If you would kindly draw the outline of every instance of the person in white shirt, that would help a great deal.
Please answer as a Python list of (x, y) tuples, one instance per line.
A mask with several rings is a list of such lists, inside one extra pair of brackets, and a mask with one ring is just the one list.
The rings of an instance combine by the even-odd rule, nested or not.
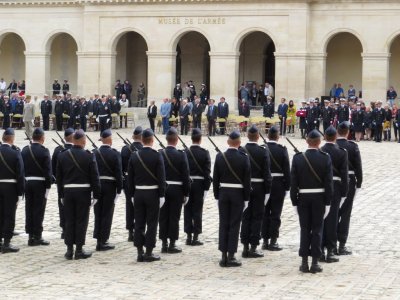
[(6, 92), (7, 86), (6, 82), (2, 77), (0, 80), (0, 92), (4, 94)]

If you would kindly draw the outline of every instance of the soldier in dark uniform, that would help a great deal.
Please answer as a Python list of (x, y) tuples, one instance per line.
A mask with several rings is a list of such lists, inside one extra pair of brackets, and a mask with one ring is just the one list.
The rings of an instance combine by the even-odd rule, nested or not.
[[(241, 232), (241, 241), (244, 246), (242, 257), (255, 258), (264, 256), (263, 253), (257, 250), (261, 237), (261, 231), (265, 205), (270, 197), (270, 193), (272, 180), (270, 169), (270, 159), (268, 150), (264, 147), (258, 145), (258, 141), (260, 137), (257, 127), (254, 124), (248, 131), (248, 136), (249, 142), (244, 146), (239, 149), (248, 155), (251, 165), (251, 182), (252, 190), (250, 196), (249, 207), (243, 213)], [(249, 250), (249, 245), (251, 246)]]
[(70, 118), (72, 118), (73, 122), (73, 128), (76, 129), (78, 128), (78, 126), (77, 122), (80, 121), (80, 118), (81, 104), (79, 99), (78, 99), (73, 103), (72, 108)]
[(307, 116), (306, 120), (307, 126), (307, 134), (316, 128), (317, 128), (318, 119), (320, 116), (319, 112), (319, 108), (315, 105), (315, 100), (311, 99), (310, 102), (310, 106), (307, 112)]
[(100, 103), (98, 104), (97, 109), (96, 115), (97, 115), (98, 122), (100, 126), (100, 132), (105, 131), (103, 130), (108, 129), (108, 123), (111, 118), (111, 112), (110, 105), (107, 101), (107, 97), (103, 96)]
[[(267, 97), (267, 102), (264, 104), (263, 109), (263, 116), (267, 118), (273, 118), (274, 114), (274, 104), (271, 97)], [(261, 93), (264, 94), (264, 92)]]
[(279, 235), (279, 230), (281, 223), (281, 215), (285, 198), (290, 188), (290, 165), (288, 152), (286, 147), (278, 143), (279, 137), (279, 128), (274, 126), (269, 129), (268, 136), (269, 141), (266, 145), (268, 150), (270, 159), (270, 167), (272, 179), (272, 184), (270, 196), (266, 201), (262, 227), (263, 246), (262, 247), (263, 250), (278, 251), (282, 250), (282, 249), (277, 242)]
[(64, 99), (63, 108), (63, 113), (68, 116), (69, 116), (67, 123), (67, 125), (69, 128), (73, 128), (74, 124), (74, 119), (72, 115), (73, 114), (73, 110), (72, 105), (73, 107), (73, 102), (71, 97), (71, 93), (70, 95), (69, 91)]
[[(58, 158), (59, 154), (64, 151), (72, 148), (73, 144), (73, 136), (74, 130), (71, 128), (67, 128), (64, 133), (65, 144), (62, 146), (57, 146), (54, 150), (52, 157), (52, 170), (53, 176), (56, 180), (56, 174)], [(64, 239), (65, 225), (64, 209), (64, 205), (61, 203), (61, 199), (62, 198), (58, 197), (58, 201), (59, 213), (60, 222), (59, 224), (62, 230), (61, 237), (61, 239)], [(58, 195), (60, 194), (59, 192)]]
[(222, 253), (222, 257), (219, 263), (221, 267), (236, 267), (241, 266), (241, 262), (234, 257), (237, 250), (240, 226), (243, 212), (247, 207), (250, 199), (251, 185), (251, 177), (250, 160), (246, 154), (238, 150), (241, 142), (239, 131), (234, 131), (229, 135), (228, 142), (229, 148), (225, 153), (219, 152), (216, 157), (213, 176), (213, 186), (214, 196), (218, 203), (219, 213), (219, 249)]
[(55, 79), (53, 84), (52, 87), (53, 91), (53, 95), (59, 95), (61, 90), (61, 85), (59, 84), (57, 79)]
[[(336, 129), (331, 125), (325, 132), (325, 136), (326, 144), (320, 149), (329, 154), (332, 160), (333, 178), (333, 196), (329, 213), (324, 222), (322, 241), (322, 260), (329, 263), (333, 262), (337, 262), (340, 260), (335, 256), (337, 245), (337, 233), (338, 221), (340, 202), (346, 198), (348, 191), (348, 159), (347, 150), (338, 146), (336, 143), (337, 134)], [(325, 254), (324, 247), (328, 250), (325, 258)]]
[[(129, 192), (132, 197), (135, 209), (135, 222), (134, 245), (137, 249), (138, 253), (137, 261), (140, 262), (144, 261), (149, 262), (160, 260), (160, 256), (152, 254), (156, 244), (156, 240), (159, 211), (165, 202), (165, 170), (162, 155), (152, 148), (154, 141), (154, 134), (151, 129), (147, 129), (142, 132), (143, 149), (132, 154), (128, 167), (128, 182)], [(144, 253), (144, 245), (146, 248), (146, 253)]]
[(308, 109), (307, 109), (306, 105), (306, 101), (301, 101), (301, 106), (298, 111), (297, 114), (299, 117), (299, 126), (301, 133), (301, 138), (305, 139), (307, 130), (307, 126), (306, 119)]
[(330, 101), (328, 100), (324, 100), (324, 106), (321, 110), (321, 115), (323, 123), (323, 128), (324, 132), (326, 131), (328, 127), (332, 125), (334, 120), (335, 114), (334, 110), (330, 105)]
[(162, 241), (162, 253), (178, 253), (183, 250), (175, 245), (179, 237), (179, 222), (182, 208), (182, 204), (187, 204), (190, 190), (190, 186), (189, 167), (187, 158), (184, 152), (180, 151), (175, 148), (178, 142), (178, 134), (175, 128), (171, 127), (167, 132), (166, 137), (168, 145), (165, 149), (161, 151), (164, 161), (167, 187), (165, 197), (165, 205), (160, 209), (159, 230), (159, 237)]
[(2, 113), (3, 111), (3, 129), (6, 129), (10, 127), (10, 116), (12, 113), (12, 106), (9, 100), (9, 98), (8, 96), (4, 96), (4, 101), (3, 108)]
[(48, 195), (51, 186), (52, 180), (51, 159), (49, 150), (43, 146), (45, 139), (44, 131), (40, 128), (36, 128), (33, 132), (32, 137), (32, 144), (24, 147), (21, 153), (24, 164), (26, 185), (25, 186), (25, 192), (26, 206), (25, 205), (26, 220), (25, 231), (29, 235), (28, 246), (50, 245), (50, 243), (42, 238), (43, 226), (43, 222)]
[[(59, 196), (64, 207), (65, 223), (65, 243), (68, 247), (64, 257), (69, 260), (73, 258), (73, 245), (76, 244), (75, 259), (85, 259), (90, 257), (92, 253), (84, 251), (82, 247), (85, 243), (86, 233), (88, 224), (90, 207), (95, 205), (101, 194), (100, 180), (95, 156), (89, 151), (84, 150), (86, 143), (86, 138), (85, 133), (81, 130), (74, 132), (73, 139), (74, 147), (59, 154), (56, 176)], [(93, 195), (93, 200), (91, 200), (91, 192)]]
[(351, 214), (353, 205), (353, 201), (360, 187), (361, 189), (363, 177), (361, 155), (358, 146), (355, 142), (347, 140), (347, 138), (349, 131), (349, 122), (344, 122), (339, 125), (337, 131), (338, 133), (337, 144), (341, 147), (347, 150), (348, 155), (349, 183), (348, 191), (346, 199), (341, 201), (340, 205), (339, 214), (338, 232), (337, 237), (339, 242), (338, 255), (349, 255), (353, 253), (345, 246), (348, 238)]
[(209, 151), (200, 146), (202, 139), (201, 129), (194, 128), (191, 136), (192, 142), (192, 146), (185, 151), (189, 165), (190, 173), (190, 177), (192, 181), (188, 202), (184, 207), (184, 230), (187, 235), (186, 245), (198, 246), (204, 244), (197, 238), (202, 232), (202, 225), (203, 205), (211, 184), (212, 180), (210, 175), (211, 171), (211, 160)]
[(79, 117), (81, 129), (84, 131), (86, 131), (87, 127), (87, 119), (89, 112), (89, 105), (85, 98), (82, 97), (80, 100), (80, 106)]
[(63, 120), (64, 106), (64, 100), (60, 97), (62, 96), (57, 96), (55, 103), (55, 109), (54, 107), (55, 113), (56, 125), (56, 129), (57, 131), (61, 131), (62, 129)]
[(356, 108), (352, 113), (352, 123), (353, 129), (355, 133), (355, 137), (357, 142), (359, 142), (364, 131), (365, 119), (365, 113), (361, 108), (361, 104), (359, 103), (357, 103)]
[[(322, 253), (321, 249), (322, 237), (322, 233), (324, 218), (328, 215), (333, 195), (333, 182), (332, 163), (330, 155), (320, 150), (321, 136), (318, 131), (314, 130), (308, 134), (307, 138), (308, 150), (303, 153), (299, 152), (293, 157), (291, 173), (291, 187), (290, 194), (292, 203), (299, 217), (301, 231), (300, 236), (300, 247), (299, 254), (302, 258), (302, 263), (300, 267), (300, 272), (309, 272), (313, 273), (322, 272), (322, 268), (318, 263)], [(308, 263), (308, 256), (312, 255), (312, 264), (310, 269)]]
[(122, 175), (121, 154), (116, 150), (112, 148), (112, 135), (111, 130), (107, 129), (101, 133), (101, 138), (102, 144), (99, 149), (94, 150), (99, 171), (101, 186), (101, 195), (98, 202), (94, 208), (95, 218), (95, 223), (93, 236), (97, 241), (96, 251), (107, 251), (115, 248), (116, 247), (108, 242), (110, 234), (114, 210), (115, 205), (119, 200), (123, 184)]
[(128, 166), (129, 160), (131, 156), (134, 152), (143, 149), (142, 138), (142, 131), (143, 133), (142, 127), (139, 126), (134, 129), (133, 135), (133, 142), (130, 146), (125, 145), (121, 151), (122, 165), (123, 179), (124, 179), (123, 183), (123, 187), (126, 199), (126, 228), (128, 231), (128, 241), (131, 242), (133, 241), (133, 235), (135, 226), (134, 215), (134, 208), (133, 204), (131, 200), (133, 196), (129, 193), (128, 182)]
[(50, 130), (49, 129), (49, 116), (52, 112), (52, 103), (50, 100), (48, 95), (46, 93), (44, 96), (44, 99), (41, 103), (41, 111), (43, 122), (43, 129), (46, 131)]
[(337, 110), (337, 114), (338, 124), (343, 123), (341, 122), (349, 121), (349, 117), (350, 113), (349, 108), (346, 104), (346, 100), (342, 98), (341, 100), (340, 98), (340, 105)]
[(70, 87), (68, 81), (69, 80), (64, 80), (63, 86), (62, 87), (63, 95), (65, 96), (69, 91)]
[(0, 245), (2, 253), (18, 252), (19, 248), (12, 245), (10, 242), (13, 236), (15, 225), (15, 218), (17, 205), (22, 200), (23, 196), (25, 183), (23, 161), (19, 149), (14, 146), (15, 134), (13, 128), (9, 128), (4, 131), (2, 138), (2, 143), (0, 146), (0, 198)]

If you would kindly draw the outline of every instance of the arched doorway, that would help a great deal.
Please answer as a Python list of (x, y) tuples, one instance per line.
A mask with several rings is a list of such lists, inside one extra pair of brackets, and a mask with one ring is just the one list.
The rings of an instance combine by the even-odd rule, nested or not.
[(23, 40), (18, 34), (12, 33), (5, 33), (0, 39), (0, 78), (4, 78), (4, 79), (8, 86), (14, 79), (18, 83), (25, 79), (25, 56), (24, 52), (26, 48)]
[(180, 38), (176, 48), (177, 55), (176, 60), (176, 83), (181, 83), (183, 89), (185, 83), (191, 80), (196, 89), (196, 94), (200, 96), (200, 88), (203, 83), (208, 87), (207, 92), (207, 98), (209, 97), (210, 77), (210, 58), (209, 53), (210, 49), (210, 45), (206, 37), (200, 33), (192, 31), (185, 34)]
[[(263, 32), (257, 31), (246, 35), (240, 44), (239, 51), (240, 53), (239, 64), (238, 88), (243, 82), (250, 94), (249, 101), (252, 95), (253, 84), (256, 84), (256, 88), (260, 90), (260, 85), (263, 85), (267, 82), (275, 88), (275, 58), (274, 54), (275, 50), (275, 45), (270, 36)], [(253, 99), (252, 104), (255, 105), (260, 105), (263, 97), (258, 97), (258, 102), (257, 99)]]
[(389, 51), (390, 55), (389, 64), (389, 86), (393, 86), (395, 90), (396, 90), (398, 94), (400, 91), (400, 35), (398, 35), (392, 42)]
[(50, 60), (50, 66), (49, 71), (50, 77), (46, 85), (53, 95), (52, 87), (54, 80), (58, 80), (58, 82), (62, 87), (65, 79), (67, 80), (69, 85), (69, 90), (73, 95), (78, 93), (77, 71), (78, 73), (78, 61), (77, 54), (78, 48), (77, 44), (75, 40), (72, 36), (67, 33), (58, 33), (49, 40)]
[(346, 32), (342, 32), (333, 36), (329, 41), (326, 48), (327, 57), (326, 62), (326, 74), (325, 91), (326, 95), (330, 95), (330, 92), (334, 84), (340, 84), (344, 91), (344, 96), (347, 97), (349, 86), (353, 85), (356, 90), (356, 94), (357, 98), (362, 90), (362, 58), (361, 54), (363, 50), (361, 42), (356, 36), (351, 33)]
[[(132, 32), (127, 32), (120, 36), (116, 45), (116, 49), (115, 80), (120, 80), (122, 85), (127, 80), (132, 88), (132, 93), (126, 97), (130, 100), (131, 106), (146, 106), (147, 86), (147, 69), (148, 71), (147, 52), (148, 48), (145, 39), (138, 33), (131, 31)], [(145, 92), (145, 97), (138, 95), (138, 89), (142, 82), (144, 84)]]

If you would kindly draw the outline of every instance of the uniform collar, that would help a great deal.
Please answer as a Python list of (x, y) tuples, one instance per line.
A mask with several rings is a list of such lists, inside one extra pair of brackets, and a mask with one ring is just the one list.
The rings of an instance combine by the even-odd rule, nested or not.
[(345, 137), (337, 137), (337, 140), (347, 140), (347, 138)]
[(273, 140), (268, 140), (268, 143), (278, 144), (278, 142)]
[(229, 147), (228, 150), (236, 150), (237, 152), (238, 148), (234, 147)]
[(107, 144), (103, 144), (99, 147), (111, 147), (111, 146)]
[(176, 146), (171, 145), (167, 145), (166, 149), (167, 148), (171, 148), (176, 149)]
[(329, 141), (325, 142), (325, 144), (329, 144), (334, 145), (337, 143), (331, 142), (327, 142)]
[(198, 144), (192, 144), (191, 147), (202, 147)]
[(7, 146), (12, 147), (12, 145), (8, 143), (4, 142), (2, 142), (2, 145), (6, 145)]
[(308, 147), (306, 151), (313, 150), (319, 150), (319, 148), (312, 147)]
[(246, 144), (254, 144), (258, 145), (258, 143), (257, 142), (253, 142), (250, 141)]

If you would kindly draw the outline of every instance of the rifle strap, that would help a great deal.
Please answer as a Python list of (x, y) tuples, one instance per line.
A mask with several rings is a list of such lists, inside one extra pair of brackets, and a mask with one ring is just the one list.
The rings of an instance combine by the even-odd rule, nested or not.
[(268, 150), (270, 157), (272, 161), (278, 169), (278, 170), (282, 172), (283, 171), (282, 168), (276, 160), (269, 148), (268, 145), (266, 149)]
[(141, 164), (146, 171), (154, 180), (158, 181), (157, 178), (146, 165), (143, 161), (139, 154), (139, 152), (135, 152)]
[(30, 154), (34, 162), (38, 168), (43, 174), (45, 173), (43, 169), (40, 165), (35, 156), (32, 150), (31, 145), (28, 146), (30, 153)]
[(205, 174), (203, 170), (198, 162), (190, 148), (187, 148), (188, 151), (192, 158), (195, 163), (196, 166), (203, 175)]
[(89, 177), (89, 174), (87, 173), (81, 168), (76, 159), (72, 153), (70, 149), (66, 151), (70, 154), (69, 155), (74, 163), (74, 164), (81, 173), (88, 177)]
[(232, 167), (225, 155), (225, 153), (223, 153), (222, 151), (220, 152), (225, 161), (225, 162), (227, 165), (230, 171), (239, 182), (239, 183), (243, 185), (243, 183), (239, 176), (237, 174)]
[(318, 181), (321, 185), (323, 183), (321, 179), (311, 164), (311, 163), (307, 157), (305, 153), (302, 153), (302, 154), (305, 159), (305, 160), (314, 176)]
[(260, 166), (255, 160), (250, 153), (246, 147), (245, 145), (243, 148), (246, 153), (247, 153), (249, 157), (251, 162), (257, 167), (257, 169), (261, 171), (263, 169)]
[(15, 177), (16, 173), (8, 164), (4, 158), (4, 157), (1, 152), (0, 150), (0, 159), (4, 165), (10, 172), (12, 174), (13, 174)]
[(110, 173), (114, 173), (106, 161), (100, 150), (101, 149), (96, 149), (95, 152), (97, 152), (99, 155), (103, 163), (107, 169)]
[(181, 175), (181, 174), (175, 167), (172, 163), (168, 155), (167, 154), (165, 148), (162, 152), (164, 157), (165, 157), (168, 163), (168, 164), (174, 171), (175, 172), (179, 175)]

